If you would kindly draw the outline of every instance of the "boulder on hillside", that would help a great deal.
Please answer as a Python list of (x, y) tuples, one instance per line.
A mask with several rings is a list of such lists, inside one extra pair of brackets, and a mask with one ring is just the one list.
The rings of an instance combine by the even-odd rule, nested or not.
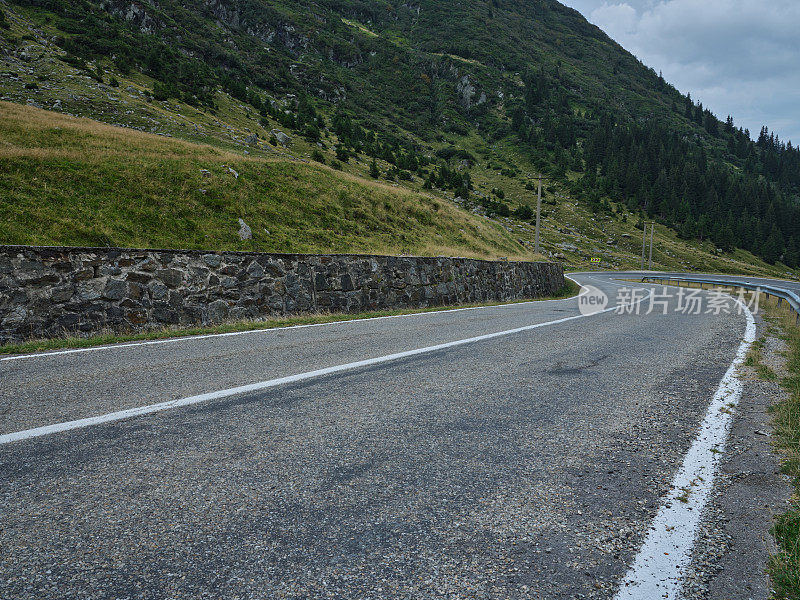
[(239, 218), (238, 221), (240, 228), (238, 232), (239, 237), (242, 241), (252, 239), (252, 231), (250, 227), (246, 223), (243, 219)]
[(270, 132), (272, 136), (274, 136), (281, 145), (285, 147), (288, 145), (291, 140), (290, 136), (281, 131), (277, 129), (274, 129)]

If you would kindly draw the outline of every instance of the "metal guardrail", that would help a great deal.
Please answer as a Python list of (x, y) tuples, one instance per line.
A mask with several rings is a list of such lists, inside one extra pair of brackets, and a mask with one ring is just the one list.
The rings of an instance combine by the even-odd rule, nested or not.
[(642, 277), (642, 283), (649, 281), (659, 281), (663, 286), (664, 282), (691, 283), (704, 284), (736, 289), (739, 288), (762, 293), (778, 298), (778, 306), (784, 299), (796, 314), (796, 322), (800, 322), (800, 296), (796, 293), (785, 288), (769, 285), (737, 281), (732, 281), (719, 278), (685, 277), (687, 276), (663, 276), (652, 275)]

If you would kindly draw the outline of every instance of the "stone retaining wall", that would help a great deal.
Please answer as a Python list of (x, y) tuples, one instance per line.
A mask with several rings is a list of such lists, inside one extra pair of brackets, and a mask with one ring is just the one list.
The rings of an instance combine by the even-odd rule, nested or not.
[(554, 263), (494, 262), (461, 258), (346, 255), (311, 255), (155, 250), (0, 246), (0, 344), (36, 337), (52, 337), (70, 333), (91, 334), (105, 329), (129, 331), (167, 326), (208, 324), (234, 319), (259, 318), (319, 311), (354, 312), (540, 297), (557, 293), (565, 284), (562, 265)]

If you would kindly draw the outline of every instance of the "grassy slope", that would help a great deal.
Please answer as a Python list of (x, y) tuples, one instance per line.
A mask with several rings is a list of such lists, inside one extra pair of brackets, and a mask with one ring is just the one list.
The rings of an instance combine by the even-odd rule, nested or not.
[[(8, 103), (0, 103), (0, 242), (15, 244), (49, 244), (252, 250), (291, 252), (348, 252), (450, 254), (489, 257), (503, 255), (525, 258), (532, 256), (502, 228), (433, 197), (358, 178), (319, 165), (281, 158), (266, 159), (147, 134)], [(253, 240), (241, 241), (237, 236), (239, 218), (243, 218), (253, 230)], [(239, 174), (238, 179), (228, 171), (228, 166)], [(212, 173), (203, 177), (201, 168)]]
[[(508, 218), (487, 219), (460, 209), (448, 197), (423, 191), (419, 180), (402, 186), (368, 179), (366, 162), (351, 161), (342, 172), (283, 152), (229, 150), (224, 140), (208, 138), (217, 145), (199, 144), (145, 133), (0, 101), (0, 243), (229, 249), (286, 252), (336, 252), (440, 254), (531, 259), (534, 230), (530, 223)], [(576, 267), (587, 267), (592, 256), (601, 257), (605, 268), (638, 267), (642, 233), (634, 227), (634, 215), (612, 217), (594, 215), (554, 187), (545, 193), (542, 248)], [(787, 275), (786, 268), (770, 266), (743, 252), (715, 257), (712, 246), (677, 239), (672, 230), (658, 226), (654, 247), (654, 268)], [(534, 170), (521, 155), (507, 154), (523, 174), (511, 179), (489, 168), (500, 160), (477, 141), (469, 148), (489, 153), (487, 161), (473, 170), (479, 191), (503, 186), (512, 205), (535, 203), (534, 193), (525, 189), (525, 174)], [(239, 217), (253, 229), (253, 240), (241, 241), (237, 234)], [(310, 153), (310, 147), (296, 139), (291, 150), (301, 157)], [(207, 169), (212, 175), (204, 177), (200, 169)], [(226, 168), (240, 173), (237, 179)]]
[[(85, 120), (69, 127), (87, 130), (80, 135), (42, 131), (69, 122), (56, 115), (0, 104), (0, 160), (14, 172), (0, 175), (0, 243), (109, 244), (300, 251), (382, 252), (532, 258), (533, 224), (515, 219), (473, 216), (454, 207), (451, 192), (423, 191), (421, 178), (392, 185), (370, 179), (368, 158), (353, 158), (338, 172), (308, 160), (316, 147), (294, 135), (289, 148), (247, 145), (244, 138), (255, 132), (264, 141), (277, 122), (261, 123), (253, 108), (219, 93), (216, 112), (200, 110), (173, 99), (163, 102), (149, 101), (142, 92), (153, 88), (152, 80), (138, 73), (124, 76), (106, 64), (106, 83), (113, 73), (121, 83), (117, 88), (96, 81), (58, 59), (46, 36), (55, 32), (49, 25), (32, 26), (20, 9), (12, 17), (11, 31), (0, 31), (0, 50), (26, 52), (28, 59), (0, 62), (0, 96), (18, 103), (32, 102), (48, 108), (60, 100), (62, 111), (204, 144), (200, 147), (117, 128), (104, 128)], [(603, 268), (638, 268), (642, 231), (634, 227), (637, 217), (618, 206), (616, 217), (592, 214), (579, 199), (569, 198), (560, 186), (546, 183), (541, 245), (545, 253), (578, 268), (588, 268), (590, 257), (601, 257)], [(538, 170), (532, 158), (506, 139), (491, 145), (474, 133), (467, 136), (445, 134), (429, 145), (432, 151), (452, 145), (469, 150), (479, 161), (470, 171), (478, 192), (488, 194), (495, 187), (503, 189), (512, 208), (524, 203), (535, 207), (535, 194), (524, 188)], [(771, 266), (742, 250), (717, 257), (711, 244), (680, 240), (673, 231), (657, 225), (653, 259), (653, 268), (747, 273), (786, 277), (796, 276), (781, 264)], [(253, 228), (254, 240), (241, 243), (235, 234), (240, 216)], [(322, 152), (328, 164), (333, 162), (334, 134), (327, 134)], [(244, 176), (236, 182), (221, 166), (230, 164)], [(399, 210), (393, 215), (372, 192), (392, 198), (387, 204)], [(518, 177), (501, 175), (498, 166), (514, 167)], [(406, 205), (419, 210), (418, 219), (406, 220)], [(200, 177), (200, 167), (214, 172), (209, 180)], [(378, 160), (382, 173), (391, 166)]]

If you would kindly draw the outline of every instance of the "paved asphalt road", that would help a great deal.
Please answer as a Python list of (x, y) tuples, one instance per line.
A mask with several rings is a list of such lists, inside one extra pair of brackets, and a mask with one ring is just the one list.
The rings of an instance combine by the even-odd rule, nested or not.
[[(669, 314), (618, 315), (608, 312), (196, 405), (0, 445), (0, 598), (542, 598), (610, 597), (627, 570), (721, 380), (741, 342), (746, 320), (739, 314), (685, 315), (670, 310)], [(0, 434), (111, 412), (578, 315), (577, 300), (570, 299), (113, 348), (0, 361)], [(616, 295), (620, 285), (610, 275), (575, 275), (575, 279)]]

